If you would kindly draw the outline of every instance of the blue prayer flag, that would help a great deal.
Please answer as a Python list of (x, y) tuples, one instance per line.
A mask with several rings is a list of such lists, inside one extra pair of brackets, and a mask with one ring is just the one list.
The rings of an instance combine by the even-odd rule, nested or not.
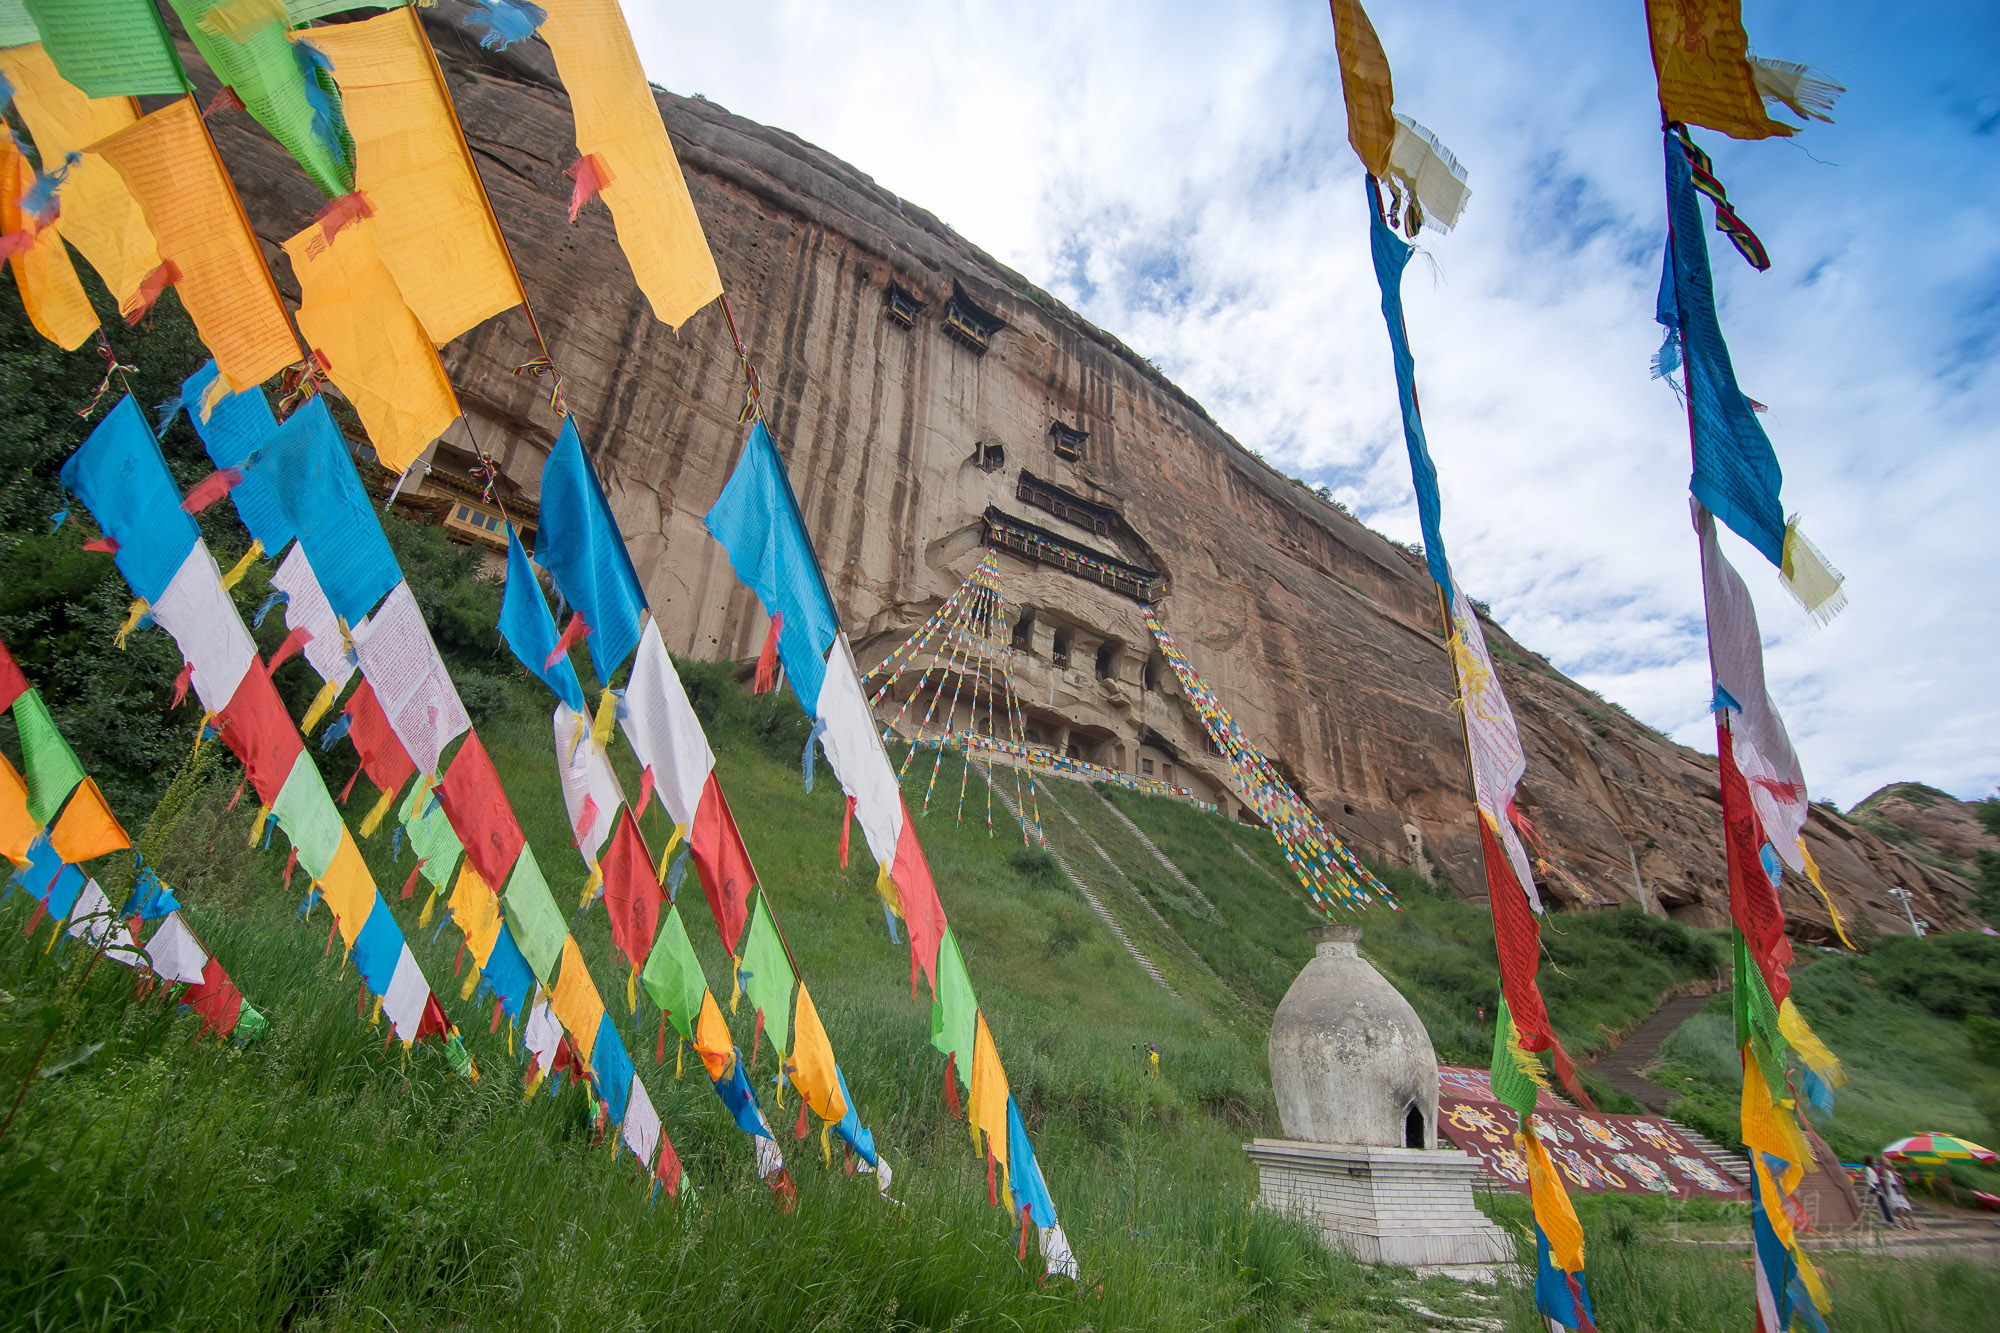
[(28, 893), (39, 901), (46, 903), (52, 886), (65, 864), (55, 851), (45, 835), (37, 835), (28, 850), (26, 862), (14, 871), (13, 881), (19, 883)]
[(843, 1118), (835, 1127), (835, 1132), (859, 1156), (872, 1167), (877, 1166), (877, 1156), (871, 1132), (860, 1121), (856, 1103), (845, 1082), (844, 1074), (836, 1065), (836, 1075), (847, 1110)]
[(400, 580), (401, 572), (363, 486), (344, 437), (322, 397), (314, 396), (294, 412), (248, 459), (245, 474), (261, 476), (280, 500), (332, 609), (351, 625), (358, 623)]
[(482, 970), (483, 978), (493, 991), (510, 1017), (517, 1020), (521, 1017), (524, 1002), (535, 980), (530, 966), (508, 930), (501, 930)]
[(1008, 1183), (1016, 1215), (1025, 1205), (1033, 1222), (1040, 1227), (1055, 1225), (1056, 1213), (1015, 1100), (1010, 1092), (1007, 1105), (1008, 1137)]
[(747, 1133), (768, 1138), (773, 1137), (764, 1123), (752, 1088), (747, 1078), (746, 1064), (738, 1050), (730, 1076), (712, 1082), (716, 1093), (730, 1113), (739, 1129)]
[(150, 603), (157, 602), (193, 548), (199, 535), (194, 519), (180, 509), (182, 499), (151, 428), (135, 400), (128, 394), (110, 411), (61, 470), (61, 483), (83, 500), (106, 535), (118, 542), (115, 563), (137, 595)]
[(1696, 499), (1773, 563), (1782, 567), (1786, 525), (1779, 499), (1782, 473), (1772, 447), (1748, 400), (1738, 386), (1717, 317), (1706, 235), (1690, 165), (1676, 133), (1664, 134), (1670, 229), (1656, 316), (1660, 323), (1680, 334), (1689, 404), (1693, 451), (1693, 476), (1689, 487)]
[(522, 664), (549, 686), (568, 707), (580, 714), (586, 710), (586, 700), (577, 674), (566, 653), (552, 669), (544, 664), (559, 642), (556, 626), (536, 577), (533, 567), (511, 524), (508, 528), (508, 567), (498, 627), (504, 640)]
[(161, 918), (179, 909), (181, 905), (151, 867), (141, 867), (127, 901), (118, 913), (120, 920), (138, 916), (145, 920)]
[[(201, 405), (220, 371), (212, 359), (184, 382), (180, 402), (216, 468), (244, 467), (251, 454), (277, 430), (279, 425), (259, 387), (254, 386), (220, 399), (204, 422)], [(244, 527), (275, 557), (295, 535), (292, 523), (267, 477), (246, 471), (245, 479), (229, 492)]]
[(403, 935), (386, 902), (377, 894), (367, 919), (354, 943), (353, 956), (357, 968), (370, 989), (378, 996), (386, 995), (404, 944)]
[(609, 1126), (614, 1129), (623, 1124), (635, 1069), (611, 1015), (608, 1010), (602, 1017), (590, 1060), (597, 1081), (599, 1093), (609, 1106)]
[[(1767, 1292), (1775, 1308), (1777, 1328), (1791, 1329), (1794, 1294), (1803, 1290), (1795, 1257), (1779, 1237), (1769, 1221), (1767, 1208), (1783, 1208), (1783, 1200), (1766, 1198), (1762, 1181), (1753, 1169), (1751, 1184), (1752, 1199), (1753, 1253), (1756, 1268), (1755, 1279), (1760, 1288), (1760, 1302)], [(1780, 1159), (1765, 1153), (1765, 1161), (1774, 1172), (1782, 1171), (1787, 1165)]]
[[(1535, 1227), (1537, 1243), (1537, 1267), (1534, 1292), (1537, 1306), (1541, 1313), (1566, 1328), (1575, 1329), (1585, 1326), (1584, 1320), (1594, 1324), (1594, 1313), (1581, 1273), (1568, 1275), (1553, 1266), (1549, 1243), (1538, 1223)], [(1581, 1312), (1578, 1308), (1577, 1296), (1581, 1296)], [(1573, 1295), (1571, 1287), (1572, 1275), (1575, 1285)]]
[(789, 682), (808, 716), (817, 716), (817, 698), (825, 672), (825, 658), (839, 629), (839, 622), (783, 463), (761, 420), (754, 426), (737, 465), (704, 523), (726, 550), (739, 579), (757, 594), (768, 614), (784, 616), (778, 650)]
[(573, 421), (567, 418), (542, 473), (538, 538), (540, 564), (549, 570), (564, 598), (582, 615), (592, 631), (586, 638), (600, 683), (606, 683), (638, 644), (645, 601), (623, 539), (598, 481), (582, 449)]
[(1381, 295), (1381, 306), (1390, 338), (1402, 421), (1417, 502), (1428, 570), (1449, 603), (1453, 595), (1452, 577), (1441, 536), (1441, 505), (1435, 466), (1429, 454), (1414, 377), (1414, 362), (1408, 340), (1400, 289), (1401, 276), (1414, 250), (1391, 231), (1379, 208), (1378, 188), (1371, 179), (1368, 183), (1372, 259)]

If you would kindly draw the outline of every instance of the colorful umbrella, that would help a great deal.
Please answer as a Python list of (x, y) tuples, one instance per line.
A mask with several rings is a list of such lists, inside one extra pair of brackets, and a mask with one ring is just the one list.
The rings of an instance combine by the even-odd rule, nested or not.
[(1890, 1159), (1928, 1165), (1940, 1165), (1949, 1160), (1977, 1161), (1992, 1164), (2000, 1161), (1994, 1152), (1967, 1140), (1943, 1134), (1930, 1133), (1905, 1138), (1885, 1147), (1882, 1156)]

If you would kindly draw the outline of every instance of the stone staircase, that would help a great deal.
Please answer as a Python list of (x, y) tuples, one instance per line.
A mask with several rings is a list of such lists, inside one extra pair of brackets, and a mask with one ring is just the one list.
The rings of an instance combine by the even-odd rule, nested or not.
[[(1676, 1093), (1644, 1077), (1640, 1071), (1654, 1062), (1666, 1041), (1713, 997), (1708, 994), (1689, 994), (1668, 999), (1622, 1041), (1590, 1067), (1592, 1073), (1617, 1090), (1635, 1098), (1650, 1111), (1663, 1118)], [(1668, 1120), (1673, 1129), (1739, 1183), (1748, 1186), (1751, 1178), (1750, 1162), (1679, 1122)]]
[[(1097, 896), (1057, 849), (1044, 843), (1044, 847), (1055, 861), (1058, 867), (1113, 936), (1148, 976), (1171, 994), (1179, 994), (1166, 980), (1152, 960), (1137, 947)], [(1023, 817), (1015, 798), (992, 779), (992, 774), (986, 765), (980, 763), (977, 768), (989, 787), (1017, 822), (1023, 822)]]

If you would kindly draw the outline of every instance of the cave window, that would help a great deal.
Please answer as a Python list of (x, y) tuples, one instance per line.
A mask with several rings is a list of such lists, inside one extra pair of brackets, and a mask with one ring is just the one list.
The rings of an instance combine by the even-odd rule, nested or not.
[(1170, 763), (1162, 764), (1162, 780), (1170, 785), (1174, 782), (1174, 766)]
[(975, 446), (970, 461), (981, 470), (991, 473), (999, 470), (1005, 466), (1005, 449), (997, 443), (979, 442)]
[(1143, 670), (1143, 688), (1150, 692), (1160, 692), (1160, 656), (1157, 652), (1150, 655)]
[(1025, 653), (1030, 653), (1032, 648), (1033, 610), (1025, 610), (1016, 620), (1012, 630), (1010, 642), (1015, 650)]
[(1058, 421), (1051, 424), (1050, 433), (1057, 456), (1073, 462), (1081, 460), (1084, 445), (1088, 437), (1088, 432)]
[(1344, 804), (1343, 809), (1344, 813), (1351, 816), (1355, 814), (1355, 808), (1350, 804)]
[(1423, 1149), (1427, 1146), (1424, 1117), (1421, 1108), (1413, 1104), (1407, 1111), (1405, 1123), (1405, 1148)]
[(982, 354), (988, 349), (992, 336), (1007, 326), (1003, 320), (973, 303), (958, 283), (954, 281), (952, 294), (943, 308), (943, 326), (949, 334), (977, 353)]
[(1097, 651), (1094, 670), (1097, 678), (1106, 680), (1115, 679), (1119, 662), (1119, 649), (1116, 643), (1104, 643)]
[(1038, 745), (1042, 743), (1042, 735), (1038, 727), (1029, 726), (1024, 729), (1024, 736), (1026, 741), (1031, 744)]
[(1053, 637), (1052, 658), (1053, 664), (1066, 669), (1071, 664), (1071, 639), (1068, 633), (1058, 631)]
[(885, 294), (885, 307), (890, 317), (906, 328), (913, 327), (915, 320), (927, 307), (927, 303), (919, 300), (899, 283), (892, 280)]
[(1073, 739), (1067, 744), (1066, 751), (1067, 757), (1074, 760), (1081, 760), (1082, 757), (1078, 743)]
[(1140, 765), (1142, 775), (1149, 776), (1153, 775), (1155, 766), (1153, 760), (1149, 758), (1141, 758)]

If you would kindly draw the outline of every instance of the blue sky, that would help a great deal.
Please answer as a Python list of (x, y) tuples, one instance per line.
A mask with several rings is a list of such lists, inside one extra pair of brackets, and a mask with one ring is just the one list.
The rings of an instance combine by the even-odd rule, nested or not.
[[(1239, 439), (1288, 472), (1327, 484), (1369, 524), (1404, 541), (1418, 534), (1367, 243), (1360, 169), (1346, 143), (1330, 23), (1323, 3), (985, 2), (712, 5), (625, 0), (650, 76), (816, 142), (925, 208), (1160, 364)], [(1828, 629), (1815, 628), (1746, 545), (1725, 537), (1761, 608), (1773, 687), (1818, 796), (1849, 804), (1888, 780), (1919, 779), (1971, 798), (1999, 784), (2000, 378), (2000, 7), (1990, 2), (1810, 5), (1748, 0), (1745, 18), (1756, 54), (1813, 64), (1849, 88), (1832, 125), (1816, 124), (1793, 140), (1743, 144), (1698, 131), (1739, 212), (1770, 249), (1774, 268), (1757, 275), (1713, 238), (1723, 322), (1746, 393), (1771, 406), (1765, 422), (1786, 472), (1785, 505), (1848, 578), (1852, 605)], [(1651, 313), (1664, 230), (1658, 117), (1640, 0), (1566, 0), (1535, 6), (1379, 0), (1371, 7), (1396, 75), (1398, 109), (1435, 131), (1469, 169), (1474, 198), (1453, 234), (1426, 233), (1404, 285), (1428, 433), (1443, 487), (1445, 536), (1459, 579), (1525, 644), (1675, 738), (1712, 752), (1695, 547), (1687, 518), (1685, 416), (1647, 366), (1660, 338)]]

